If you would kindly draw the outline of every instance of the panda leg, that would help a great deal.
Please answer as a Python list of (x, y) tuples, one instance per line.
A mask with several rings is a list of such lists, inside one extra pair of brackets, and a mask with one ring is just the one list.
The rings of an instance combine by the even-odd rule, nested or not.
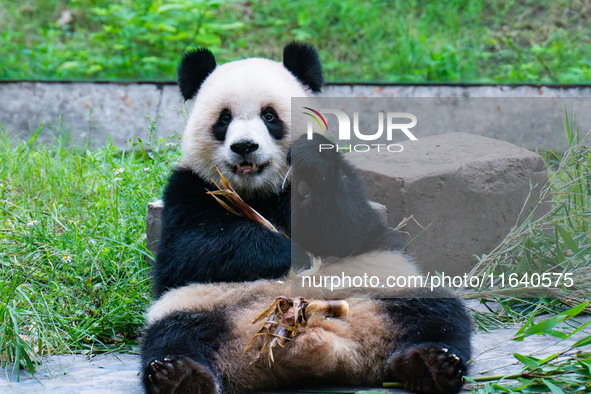
[(398, 299), (384, 300), (384, 307), (394, 323), (395, 329), (400, 335), (395, 350), (386, 363), (386, 379), (400, 381), (407, 390), (419, 393), (439, 393), (443, 394), (459, 392), (463, 383), (462, 378), (467, 372), (467, 362), (471, 356), (470, 340), (471, 324), (460, 300), (453, 298), (412, 298), (408, 299)]
[(215, 393), (221, 391), (219, 385), (212, 362), (222, 337), (227, 331), (224, 313), (210, 312), (177, 312), (155, 322), (146, 329), (142, 343), (142, 382), (147, 393), (181, 393), (188, 392), (204, 394)]
[(412, 346), (392, 355), (387, 366), (389, 378), (402, 382), (407, 390), (419, 393), (457, 393), (461, 389), (463, 376), (465, 372), (465, 362), (448, 348), (445, 343), (432, 342)]

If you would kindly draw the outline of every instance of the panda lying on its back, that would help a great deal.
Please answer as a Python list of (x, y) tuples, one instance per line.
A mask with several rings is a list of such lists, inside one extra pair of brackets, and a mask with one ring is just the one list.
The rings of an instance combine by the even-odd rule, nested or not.
[[(250, 323), (279, 296), (290, 292), (285, 284), (272, 279), (286, 276), (291, 266), (291, 243), (285, 236), (268, 230), (258, 223), (228, 212), (205, 191), (216, 189), (209, 179), (219, 180), (216, 166), (246, 202), (277, 227), (289, 235), (291, 223), (289, 186), (282, 188), (289, 166), (291, 98), (319, 93), (322, 83), (321, 67), (316, 51), (311, 46), (295, 43), (285, 47), (283, 64), (265, 59), (252, 58), (217, 66), (212, 53), (203, 49), (186, 54), (179, 68), (179, 84), (185, 100), (197, 95), (183, 138), (183, 156), (181, 164), (172, 174), (164, 194), (163, 228), (154, 274), (154, 289), (159, 298), (147, 312), (147, 326), (142, 343), (142, 381), (148, 393), (192, 392), (201, 393), (235, 393), (314, 385), (379, 385), (386, 380), (402, 381), (407, 389), (425, 393), (454, 393), (459, 391), (470, 354), (470, 323), (460, 301), (454, 298), (429, 299), (415, 298), (378, 300), (370, 299), (349, 299), (350, 315), (336, 319), (313, 314), (294, 339), (274, 351), (275, 362), (270, 365), (264, 359), (253, 363), (257, 350), (242, 351), (259, 327)], [(346, 238), (333, 247), (330, 241), (317, 255), (345, 257), (387, 255), (393, 263), (392, 275), (417, 273), (410, 258), (392, 249), (399, 241), (379, 220), (369, 205), (354, 169), (336, 153), (321, 159), (304, 157), (305, 166), (318, 171), (316, 179), (329, 180), (343, 200), (341, 204), (331, 204), (332, 217), (347, 218), (348, 223), (326, 223), (326, 216), (318, 215), (318, 229), (334, 228), (334, 233)], [(323, 212), (327, 202), (315, 194), (321, 186), (309, 181), (304, 198), (305, 211), (293, 213), (296, 219), (311, 212)], [(294, 256), (307, 265), (307, 241), (303, 238), (298, 246), (294, 242)], [(293, 151), (295, 155), (322, 141), (323, 137), (316, 135), (313, 141), (299, 139), (296, 143), (304, 149)], [(312, 232), (316, 229), (308, 216), (306, 224)], [(338, 230), (339, 225), (356, 231)]]

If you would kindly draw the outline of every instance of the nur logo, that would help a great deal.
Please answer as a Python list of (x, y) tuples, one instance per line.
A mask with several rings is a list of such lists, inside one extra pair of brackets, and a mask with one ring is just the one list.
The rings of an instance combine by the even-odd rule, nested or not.
[[(403, 112), (387, 112), (380, 111), (378, 114), (378, 122), (377, 131), (372, 133), (362, 132), (359, 127), (359, 112), (353, 112), (353, 123), (345, 112), (337, 109), (322, 109), (319, 111), (309, 107), (303, 107), (306, 111), (302, 112), (309, 117), (307, 125), (307, 137), (310, 141), (313, 137), (315, 122), (320, 128), (320, 132), (326, 136), (328, 131), (328, 123), (323, 115), (330, 114), (335, 115), (338, 123), (338, 132), (337, 137), (339, 142), (343, 141), (346, 142), (351, 141), (353, 135), (356, 140), (367, 141), (376, 141), (383, 138), (384, 128), (386, 133), (386, 140), (389, 142), (393, 140), (396, 131), (400, 131), (410, 140), (418, 140), (409, 129), (417, 125), (417, 118), (414, 114)], [(403, 150), (401, 144), (392, 144), (388, 145), (384, 144), (359, 144), (342, 146), (330, 144), (320, 144), (320, 152), (324, 149), (343, 149), (348, 151), (367, 152), (372, 147), (376, 147), (379, 152), (381, 147), (386, 147), (389, 152), (399, 152)]]
[[(312, 112), (314, 113), (312, 114), (308, 112), (302, 112), (305, 114), (309, 116), (316, 121), (316, 122), (319, 126), (321, 131), (325, 132), (328, 131), (328, 127), (327, 123), (325, 119), (320, 112), (317, 111), (309, 107), (303, 107), (303, 108)], [(312, 132), (311, 131), (310, 123), (309, 121), (308, 130), (308, 139), (311, 139)], [(323, 126), (324, 124), (324, 128), (323, 130)]]

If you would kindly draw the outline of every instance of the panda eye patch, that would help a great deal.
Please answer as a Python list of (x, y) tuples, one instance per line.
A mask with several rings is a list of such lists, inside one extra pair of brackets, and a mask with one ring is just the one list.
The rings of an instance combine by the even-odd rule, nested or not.
[(226, 109), (224, 109), (220, 114), (218, 121), (218, 124), (221, 125), (225, 125), (229, 124), (232, 119), (232, 117), (230, 111)]
[(270, 134), (276, 139), (282, 139), (285, 135), (285, 130), (284, 125), (274, 108), (269, 106), (262, 109), (260, 116), (264, 122)]
[(213, 125), (212, 129), (214, 137), (219, 141), (224, 141), (225, 137), (228, 127), (232, 120), (232, 116), (231, 112), (227, 109), (223, 109), (220, 113), (217, 122)]

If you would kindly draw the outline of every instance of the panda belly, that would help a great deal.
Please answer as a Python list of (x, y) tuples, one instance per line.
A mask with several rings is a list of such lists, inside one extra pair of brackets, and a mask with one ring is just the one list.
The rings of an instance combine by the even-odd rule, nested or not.
[[(248, 392), (256, 390), (286, 387), (293, 385), (312, 384), (316, 379), (324, 384), (375, 385), (383, 381), (387, 359), (394, 349), (397, 338), (397, 329), (384, 310), (382, 301), (357, 298), (347, 299), (350, 310), (347, 316), (336, 318), (314, 315), (309, 318), (305, 327), (300, 327), (294, 339), (286, 343), (284, 348), (276, 346), (274, 350), (274, 362), (270, 363), (265, 355), (256, 360), (259, 350), (255, 345), (244, 351), (245, 346), (258, 331), (263, 323), (252, 324), (256, 317), (271, 305), (277, 296), (290, 293), (289, 282), (281, 283), (277, 281), (262, 280), (250, 283), (194, 284), (172, 290), (163, 295), (147, 312), (148, 336), (151, 330), (163, 330), (176, 324), (182, 315), (189, 320), (194, 317), (196, 324), (206, 325), (209, 318), (214, 326), (216, 320), (224, 321), (217, 329), (217, 338), (208, 338), (213, 348), (207, 366), (216, 377), (216, 384), (226, 392)], [(194, 344), (187, 343), (185, 350), (189, 354)], [(186, 341), (195, 340), (187, 336)], [(165, 354), (158, 355), (161, 359)]]

